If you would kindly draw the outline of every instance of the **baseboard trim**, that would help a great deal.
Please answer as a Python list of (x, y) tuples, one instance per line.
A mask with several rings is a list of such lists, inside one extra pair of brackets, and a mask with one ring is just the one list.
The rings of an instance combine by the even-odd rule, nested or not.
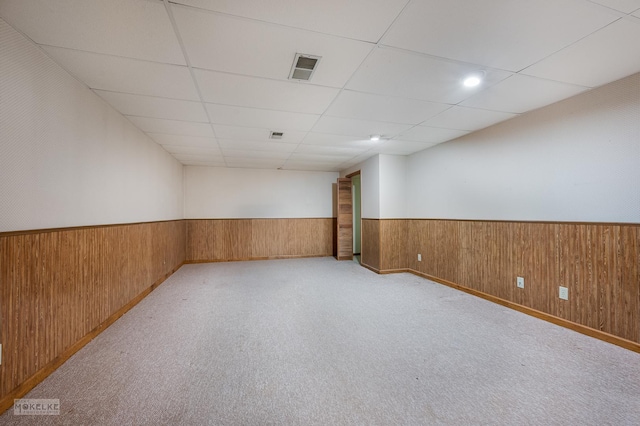
[(380, 275), (398, 273), (411, 272), (411, 270), (407, 268), (391, 269), (379, 269), (361, 262), (361, 266), (362, 266)]
[(398, 269), (390, 269), (380, 270), (379, 274), (389, 274), (400, 273), (411, 272), (410, 269), (406, 268), (400, 268)]
[(347, 260), (353, 260), (353, 255), (349, 256), (339, 256), (335, 255), (336, 259), (340, 261)]
[(360, 265), (365, 268), (370, 270), (378, 274), (381, 274), (381, 271), (378, 269), (374, 267), (361, 262)]
[(323, 254), (319, 254), (317, 255), (278, 255), (274, 256), (254, 257), (243, 258), (225, 259), (210, 259), (187, 260), (183, 263), (186, 264), (215, 263), (228, 262), (251, 261), (268, 260), (288, 259), (309, 258), (330, 257), (334, 257), (333, 255)]
[(82, 338), (76, 342), (62, 353), (17, 387), (6, 395), (0, 401), (0, 415), (14, 405), (14, 399), (19, 399), (25, 395), (62, 365), (72, 356), (136, 305), (148, 295), (181, 267), (185, 263), (182, 263), (150, 286)]
[(640, 353), (640, 344), (608, 333), (585, 326), (535, 309), (531, 308), (473, 289), (459, 285), (453, 282), (446, 280), (418, 271), (411, 269), (407, 269), (406, 271), (416, 275), (484, 299), (518, 311), (523, 313), (583, 334), (624, 348), (635, 352)]

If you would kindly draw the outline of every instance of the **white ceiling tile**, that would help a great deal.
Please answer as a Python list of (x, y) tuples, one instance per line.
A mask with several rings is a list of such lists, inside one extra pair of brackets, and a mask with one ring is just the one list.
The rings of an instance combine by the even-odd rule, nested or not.
[(312, 145), (300, 144), (296, 150), (297, 153), (320, 154), (325, 155), (348, 156), (350, 155), (351, 157), (362, 154), (365, 151), (369, 149), (369, 147), (363, 147), (359, 148), (351, 147), (344, 147), (321, 145)]
[(296, 53), (303, 53), (322, 57), (312, 78), (313, 84), (335, 87), (342, 87), (371, 50), (372, 44), (328, 35), (239, 18), (178, 6), (171, 6), (190, 60), (194, 67), (254, 76), (287, 80)]
[(224, 162), (223, 156), (219, 152), (217, 153), (171, 153), (175, 158), (181, 161), (183, 160), (188, 161), (203, 161), (220, 162)]
[(424, 126), (471, 131), (481, 129), (497, 123), (518, 116), (516, 114), (494, 111), (472, 108), (458, 106), (454, 106), (449, 109), (431, 118), (423, 123)]
[(153, 140), (162, 145), (181, 146), (188, 146), (202, 148), (206, 148), (210, 150), (214, 150), (218, 148), (216, 140), (212, 138), (176, 135), (162, 134), (149, 133), (149, 135)]
[(207, 116), (201, 103), (197, 102), (162, 98), (113, 92), (94, 90), (98, 95), (104, 99), (117, 110), (124, 115), (129, 115), (156, 118), (198, 122), (208, 122)]
[[(503, 71), (487, 69), (472, 64), (468, 64), (447, 60), (443, 60), (414, 53), (388, 48), (378, 48), (371, 54), (349, 82), (346, 88), (358, 91), (410, 98), (448, 104), (455, 104), (473, 95), (479, 91), (509, 77), (511, 73)], [(467, 88), (462, 85), (463, 80), (470, 74), (481, 70), (485, 71), (486, 75), (482, 84), (475, 88)]]
[(224, 162), (214, 161), (180, 161), (183, 165), (187, 166), (216, 167), (226, 167), (226, 165)]
[(356, 156), (356, 154), (337, 154), (333, 155), (321, 154), (299, 153), (293, 152), (290, 157), (291, 161), (322, 162), (328, 164), (333, 164), (337, 165)]
[(421, 126), (417, 126), (403, 133), (395, 139), (400, 140), (419, 142), (434, 144), (444, 142), (448, 140), (454, 139), (468, 133), (467, 131)]
[(57, 62), (91, 88), (112, 91), (179, 99), (199, 101), (199, 97), (187, 66), (172, 65), (80, 51), (56, 47), (44, 46), (44, 50)]
[(280, 0), (276, 1), (252, 0), (235, 1), (219, 0), (175, 0), (175, 2), (224, 13), (294, 27), (356, 39), (377, 42), (387, 28), (406, 4), (408, 0), (325, 0), (321, 1), (313, 0)]
[(208, 154), (210, 155), (202, 154), (172, 154), (177, 160), (181, 162), (186, 161), (192, 161), (207, 162), (220, 163), (224, 164), (224, 158), (220, 155), (216, 155)]
[(313, 132), (326, 133), (331, 133), (341, 135), (349, 135), (364, 138), (374, 134), (382, 135), (387, 137), (391, 137), (411, 127), (411, 125), (361, 120), (337, 117), (322, 116), (313, 128)]
[[(379, 46), (374, 44), (409, 0), (328, 0), (321, 2), (306, 0), (245, 0), (237, 3), (223, 0), (171, 0), (167, 3), (174, 14), (207, 105), (201, 104), (162, 0), (0, 0), (0, 14), (8, 23), (38, 43), (54, 59), (185, 164), (215, 166), (273, 168), (284, 166), (310, 170), (344, 168), (377, 153), (406, 155), (587, 90), (640, 71), (640, 0), (491, 0), (463, 1), (413, 0)], [(287, 79), (296, 52), (323, 56), (311, 83), (292, 82)], [(466, 90), (460, 83), (467, 74), (481, 70), (487, 74), (482, 86)], [(520, 64), (534, 60), (539, 62), (518, 74), (503, 69), (519, 70)], [(269, 139), (269, 131), (284, 131), (284, 139), (276, 141)], [(368, 141), (370, 134), (380, 134), (393, 140)], [(338, 91), (349, 80), (347, 90)], [(208, 11), (175, 3), (190, 4)]]
[(640, 8), (640, 0), (589, 0), (602, 5), (628, 14)]
[[(296, 144), (301, 142), (307, 133), (306, 131), (287, 130), (286, 132), (279, 128), (268, 129), (266, 128), (248, 127), (230, 126), (215, 124), (214, 128), (217, 138), (222, 139), (234, 139), (256, 141), (270, 141), (274, 142)], [(282, 131), (283, 135), (282, 139), (275, 140), (270, 138), (270, 131)]]
[(249, 141), (229, 139), (218, 139), (218, 144), (222, 149), (243, 150), (250, 150), (261, 151), (265, 150), (270, 151), (291, 152), (295, 151), (297, 144), (282, 143), (259, 141)]
[(2, 0), (0, 4), (0, 15), (10, 24), (18, 28), (36, 42), (42, 44), (153, 61), (185, 65), (184, 58), (163, 3), (159, 1), (143, 0), (54, 0)]
[(588, 89), (584, 87), (521, 75), (514, 75), (508, 79), (482, 92), (462, 103), (465, 106), (515, 113), (521, 113), (547, 105), (575, 95)]
[(529, 75), (591, 87), (596, 87), (640, 71), (640, 43), (631, 40), (640, 40), (640, 21), (630, 18), (624, 18), (589, 36), (526, 69), (521, 73)]
[(310, 162), (292, 161), (284, 164), (282, 167), (283, 170), (290, 170), (313, 171), (338, 172), (342, 170), (341, 164), (336, 165), (332, 163), (328, 164), (321, 163), (315, 162)]
[(343, 90), (326, 112), (327, 115), (368, 120), (375, 120), (398, 123), (409, 124), (417, 124), (441, 112), (451, 106), (447, 104), (435, 103), (412, 99), (377, 95), (359, 92)]
[(213, 148), (202, 147), (196, 146), (174, 145), (168, 145), (164, 144), (166, 145), (162, 145), (165, 150), (172, 154), (187, 155), (193, 155), (216, 156), (221, 156), (221, 151), (217, 147)]
[(230, 164), (227, 165), (227, 168), (250, 169), (263, 169), (267, 170), (276, 169), (281, 170), (282, 168), (280, 164), (278, 163), (269, 164), (246, 161), (247, 162), (242, 162)]
[(235, 157), (244, 158), (276, 159), (287, 159), (291, 154), (290, 152), (282, 151), (258, 150), (243, 150), (229, 149), (223, 148), (222, 152), (225, 158)]
[(391, 140), (385, 142), (378, 147), (372, 149), (372, 151), (383, 154), (400, 155), (409, 155), (423, 150), (431, 147), (436, 144), (430, 143), (426, 143), (410, 141), (398, 140)]
[(349, 160), (342, 164), (342, 170), (351, 167), (368, 159), (378, 154), (378, 153), (372, 150), (370, 150), (359, 156), (353, 158)]
[(270, 129), (306, 131), (311, 129), (318, 119), (319, 115), (277, 111), (252, 108), (219, 105), (215, 104), (205, 104), (208, 110), (213, 123), (225, 125), (253, 127)]
[(309, 132), (304, 139), (303, 144), (320, 145), (336, 146), (351, 147), (370, 148), (379, 144), (381, 141), (372, 141), (367, 137), (361, 137), (345, 135)]
[(308, 159), (300, 158), (293, 158), (293, 157), (286, 161), (286, 165), (296, 164), (300, 165), (304, 164), (309, 165), (315, 165), (329, 167), (335, 167), (343, 164), (347, 161), (350, 161), (351, 159), (346, 160), (334, 157), (331, 159), (325, 159), (313, 157), (308, 157)]
[(225, 162), (229, 167), (248, 168), (273, 168), (273, 169), (281, 167), (284, 164), (285, 160), (281, 159), (262, 158), (240, 157), (227, 157)]
[(202, 94), (205, 101), (209, 103), (270, 109), (284, 111), (322, 114), (339, 92), (339, 89), (318, 86), (290, 81), (282, 81), (253, 77), (242, 76), (205, 70), (194, 70)]
[(251, 168), (255, 167), (276, 168), (281, 167), (286, 161), (282, 159), (261, 158), (245, 157), (246, 158), (236, 157), (228, 157), (226, 160), (227, 165), (231, 167)]
[(412, 1), (384, 37), (381, 44), (505, 70), (518, 71), (563, 48), (617, 19), (620, 15), (601, 6), (581, 0), (547, 0), (525, 1), (501, 0), (456, 0), (440, 1)]
[(158, 133), (164, 133), (178, 135), (209, 137), (213, 137), (214, 135), (210, 124), (206, 123), (201, 123), (182, 121), (162, 119), (143, 117), (131, 116), (127, 116), (128, 119), (141, 130), (145, 132)]

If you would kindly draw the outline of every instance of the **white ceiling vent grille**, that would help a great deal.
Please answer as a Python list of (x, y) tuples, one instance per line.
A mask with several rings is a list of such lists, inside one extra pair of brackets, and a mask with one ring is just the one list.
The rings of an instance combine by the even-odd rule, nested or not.
[(271, 131), (270, 135), (270, 139), (282, 139), (283, 135), (283, 132), (279, 132)]
[(297, 53), (295, 57), (289, 77), (288, 79), (305, 81), (309, 81), (316, 69), (321, 57), (317, 56), (303, 54)]

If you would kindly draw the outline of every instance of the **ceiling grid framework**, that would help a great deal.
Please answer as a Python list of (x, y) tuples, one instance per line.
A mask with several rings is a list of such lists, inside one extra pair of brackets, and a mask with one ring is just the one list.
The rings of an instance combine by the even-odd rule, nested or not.
[[(176, 23), (168, 0), (163, 0), (164, 5), (168, 15), (175, 35), (185, 60), (185, 63), (188, 69), (200, 102), (204, 105), (204, 99), (192, 66), (185, 48), (184, 44)], [(176, 158), (181, 162), (198, 161), (203, 158), (202, 153), (198, 154), (186, 155), (182, 153), (180, 158)], [(207, 119), (211, 127), (214, 139), (216, 135), (208, 110), (205, 107), (205, 112), (207, 115)], [(205, 161), (209, 161), (213, 158), (216, 158), (215, 151), (212, 147), (208, 153), (211, 157), (207, 156)], [(221, 156), (223, 165), (228, 166), (228, 165), (223, 156)], [(165, 145), (166, 149), (170, 149), (169, 146), (176, 146), (174, 145)], [(216, 145), (219, 151), (220, 147), (216, 139)]]
[[(495, 124), (640, 71), (640, 0), (541, 0), (534, 2), (506, 0), (326, 0), (322, 2), (307, 0), (244, 0), (231, 2), (218, 0), (47, 0), (0, 0), (0, 18), (38, 44), (49, 57), (75, 76), (185, 165), (331, 171), (343, 170), (378, 153), (408, 155)], [(289, 76), (296, 53), (321, 57), (310, 81), (292, 81)], [(464, 77), (481, 71), (485, 78), (475, 89), (462, 86)], [(271, 132), (283, 132), (282, 139), (270, 139)], [(369, 141), (369, 135), (383, 135), (379, 142)]]

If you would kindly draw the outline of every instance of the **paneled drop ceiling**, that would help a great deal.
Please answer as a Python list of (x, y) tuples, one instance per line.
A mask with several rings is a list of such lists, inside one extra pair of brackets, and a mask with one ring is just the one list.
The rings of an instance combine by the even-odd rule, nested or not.
[[(0, 17), (39, 45), (51, 58), (84, 83), (185, 165), (339, 171), (378, 153), (408, 155), (640, 71), (640, 0), (269, 0), (0, 0)], [(288, 80), (296, 53), (322, 57), (309, 82)], [(483, 82), (473, 89), (461, 85), (468, 74), (483, 72)], [(272, 131), (284, 132), (282, 139), (269, 139)], [(382, 135), (381, 141), (369, 141), (370, 135)]]

